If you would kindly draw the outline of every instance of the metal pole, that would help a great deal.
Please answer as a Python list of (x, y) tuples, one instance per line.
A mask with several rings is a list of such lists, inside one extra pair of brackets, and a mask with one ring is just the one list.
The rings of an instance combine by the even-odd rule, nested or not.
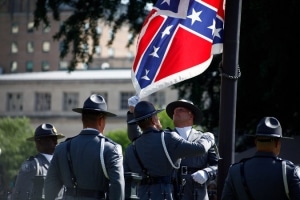
[(241, 10), (241, 0), (226, 0), (224, 30), (224, 34), (223, 57), (222, 62), (220, 66), (221, 72), (221, 79), (220, 110), (219, 133), (219, 148), (220, 154), (222, 158), (219, 162), (218, 167), (217, 189), (218, 191), (218, 200), (220, 200), (223, 188), (229, 167), (234, 161), (235, 139), (235, 131), (236, 109), (237, 84), (237, 80), (239, 76), (238, 61), (240, 28)]

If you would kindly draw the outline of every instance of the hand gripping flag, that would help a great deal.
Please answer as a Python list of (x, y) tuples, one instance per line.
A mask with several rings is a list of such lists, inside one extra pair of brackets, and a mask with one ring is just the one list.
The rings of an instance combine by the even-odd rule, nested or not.
[(141, 99), (161, 89), (193, 77), (199, 75), (207, 69), (211, 62), (213, 54), (217, 54), (222, 53), (223, 47), (224, 8), (223, 0), (158, 0), (157, 2), (145, 20), (138, 39), (137, 46), (137, 53), (133, 64), (131, 78), (137, 94)]

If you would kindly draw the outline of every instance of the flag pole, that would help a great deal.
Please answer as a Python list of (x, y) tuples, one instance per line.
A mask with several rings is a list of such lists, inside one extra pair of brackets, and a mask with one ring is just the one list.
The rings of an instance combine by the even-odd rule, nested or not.
[(238, 66), (239, 42), (240, 30), (241, 10), (242, 0), (226, 0), (225, 9), (224, 37), (222, 61), (220, 65), (221, 77), (220, 108), (219, 135), (219, 151), (222, 158), (219, 160), (218, 167), (217, 189), (218, 191), (218, 200), (220, 200), (223, 188), (229, 167), (234, 162), (235, 142), (235, 131), (236, 109), (237, 83), (240, 73)]

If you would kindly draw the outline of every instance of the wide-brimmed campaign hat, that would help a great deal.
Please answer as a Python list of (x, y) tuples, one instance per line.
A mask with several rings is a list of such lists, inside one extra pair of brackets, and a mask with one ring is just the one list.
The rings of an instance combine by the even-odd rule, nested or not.
[(169, 103), (166, 108), (166, 112), (171, 119), (173, 118), (173, 116), (175, 108), (179, 107), (183, 107), (189, 110), (193, 113), (194, 117), (193, 123), (196, 125), (199, 125), (201, 120), (201, 116), (202, 114), (199, 108), (194, 105), (193, 102), (192, 102), (188, 100), (182, 99), (180, 100), (179, 100)]
[(89, 112), (93, 112), (93, 113), (97, 112), (105, 114), (105, 116), (112, 117), (118, 116), (115, 114), (107, 111), (107, 105), (105, 100), (101, 95), (93, 94), (86, 99), (82, 108), (76, 108), (72, 109), (73, 111), (78, 113)]
[(145, 101), (140, 101), (135, 107), (133, 115), (134, 115), (134, 119), (129, 121), (128, 124), (133, 124), (145, 119), (146, 119), (164, 110), (162, 109), (156, 110), (153, 104), (149, 102)]
[(57, 139), (60, 139), (66, 137), (62, 134), (57, 132), (56, 128), (51, 124), (47, 123), (42, 123), (44, 124), (39, 125), (36, 129), (33, 137), (27, 138), (27, 141), (35, 141), (33, 140), (45, 137), (57, 137)]
[(288, 137), (283, 137), (282, 134), (282, 128), (280, 122), (274, 117), (263, 117), (257, 126), (255, 135), (250, 135), (248, 136), (262, 137), (279, 138), (288, 139), (292, 139), (294, 138)]

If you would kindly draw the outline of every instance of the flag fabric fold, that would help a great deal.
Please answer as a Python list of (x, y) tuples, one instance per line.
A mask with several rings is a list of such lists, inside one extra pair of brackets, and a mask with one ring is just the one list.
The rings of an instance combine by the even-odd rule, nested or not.
[(223, 0), (158, 0), (145, 20), (138, 39), (137, 46), (137, 53), (133, 65), (131, 73), (132, 81), (137, 94), (141, 99), (157, 91), (200, 74), (206, 70), (210, 64), (214, 54), (222, 53), (223, 47), (224, 7), (225, 8)]

